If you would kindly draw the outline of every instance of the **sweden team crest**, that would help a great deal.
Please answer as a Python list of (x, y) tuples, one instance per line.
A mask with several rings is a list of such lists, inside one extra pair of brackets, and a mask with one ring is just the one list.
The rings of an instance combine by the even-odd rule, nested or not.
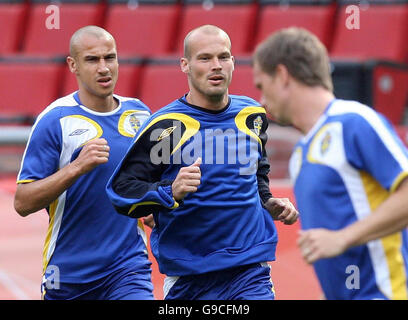
[(327, 151), (330, 145), (332, 138), (330, 132), (326, 132), (325, 135), (321, 141), (320, 150), (321, 154), (324, 155)]
[(131, 114), (130, 116), (129, 114), (129, 120), (131, 127), (135, 133), (137, 132), (141, 125), (140, 121), (136, 118), (135, 114)]
[(255, 132), (257, 136), (259, 136), (262, 128), (263, 121), (261, 117), (259, 115), (253, 122), (253, 127)]
[(118, 127), (119, 132), (123, 135), (126, 136), (130, 137), (134, 137), (134, 136), (141, 126), (142, 122), (139, 116), (139, 111), (137, 110), (128, 110), (122, 114), (119, 120)]

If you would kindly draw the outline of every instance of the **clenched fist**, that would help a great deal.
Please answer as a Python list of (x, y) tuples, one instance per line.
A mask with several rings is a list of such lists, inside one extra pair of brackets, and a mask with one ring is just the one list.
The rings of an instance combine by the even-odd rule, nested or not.
[(172, 193), (175, 200), (178, 201), (182, 200), (188, 193), (197, 191), (197, 189), (201, 182), (201, 173), (200, 166), (202, 161), (199, 156), (193, 164), (187, 167), (181, 168), (174, 181), (172, 184)]
[(99, 138), (90, 141), (84, 145), (77, 158), (71, 163), (76, 166), (79, 170), (81, 174), (85, 174), (95, 168), (95, 167), (108, 161), (110, 148), (108, 145), (107, 140), (103, 138)]

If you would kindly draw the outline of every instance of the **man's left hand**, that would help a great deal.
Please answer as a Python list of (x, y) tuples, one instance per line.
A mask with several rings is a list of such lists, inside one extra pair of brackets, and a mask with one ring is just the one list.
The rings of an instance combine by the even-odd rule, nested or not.
[(272, 219), (281, 221), (285, 224), (290, 225), (296, 222), (298, 218), (299, 213), (291, 202), (288, 198), (270, 198), (264, 205), (271, 215), (274, 218)]

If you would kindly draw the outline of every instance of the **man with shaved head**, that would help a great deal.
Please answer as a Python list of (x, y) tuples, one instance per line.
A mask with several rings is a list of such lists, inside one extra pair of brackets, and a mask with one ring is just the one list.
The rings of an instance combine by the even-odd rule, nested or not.
[(275, 299), (268, 261), (275, 260), (277, 234), (273, 219), (279, 220), (286, 224), (292, 224), (297, 220), (298, 212), (288, 199), (273, 198), (269, 190), (269, 166), (265, 150), (267, 122), (265, 111), (259, 103), (248, 97), (228, 94), (228, 88), (232, 79), (234, 64), (229, 36), (217, 26), (205, 25), (191, 31), (186, 37), (184, 43), (184, 55), (180, 61), (181, 69), (187, 76), (190, 92), (157, 111), (141, 128), (133, 144), (109, 181), (107, 187), (107, 193), (118, 212), (129, 217), (137, 218), (153, 212), (155, 224), (151, 237), (152, 250), (158, 262), (160, 271), (166, 275), (164, 289), (165, 299), (213, 299), (220, 300), (243, 299)]
[(137, 99), (118, 96), (113, 93), (118, 76), (118, 60), (114, 38), (108, 32), (98, 26), (87, 26), (75, 32), (70, 41), (70, 54), (67, 58), (67, 64), (77, 79), (79, 90), (51, 103), (37, 118), (28, 141), (17, 180), (18, 185), (15, 197), (15, 209), (23, 217), (45, 208), (49, 216), (49, 225), (43, 253), (43, 270), (42, 297), (47, 300), (62, 299), (153, 299), (150, 263), (147, 257), (144, 230), (137, 220), (131, 220), (117, 215), (105, 193), (105, 186), (114, 169), (127, 150), (135, 133), (150, 114), (150, 109)]

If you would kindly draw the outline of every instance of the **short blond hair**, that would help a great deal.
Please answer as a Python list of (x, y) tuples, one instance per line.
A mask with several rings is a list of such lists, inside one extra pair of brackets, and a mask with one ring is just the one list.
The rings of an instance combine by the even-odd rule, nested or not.
[(191, 56), (190, 43), (190, 39), (194, 34), (198, 32), (202, 32), (209, 35), (214, 35), (221, 34), (225, 36), (225, 37), (228, 41), (229, 45), (229, 49), (231, 49), (231, 41), (228, 35), (225, 31), (218, 27), (213, 25), (203, 25), (201, 26), (196, 28), (190, 31), (186, 36), (184, 40), (184, 57), (190, 60)]

